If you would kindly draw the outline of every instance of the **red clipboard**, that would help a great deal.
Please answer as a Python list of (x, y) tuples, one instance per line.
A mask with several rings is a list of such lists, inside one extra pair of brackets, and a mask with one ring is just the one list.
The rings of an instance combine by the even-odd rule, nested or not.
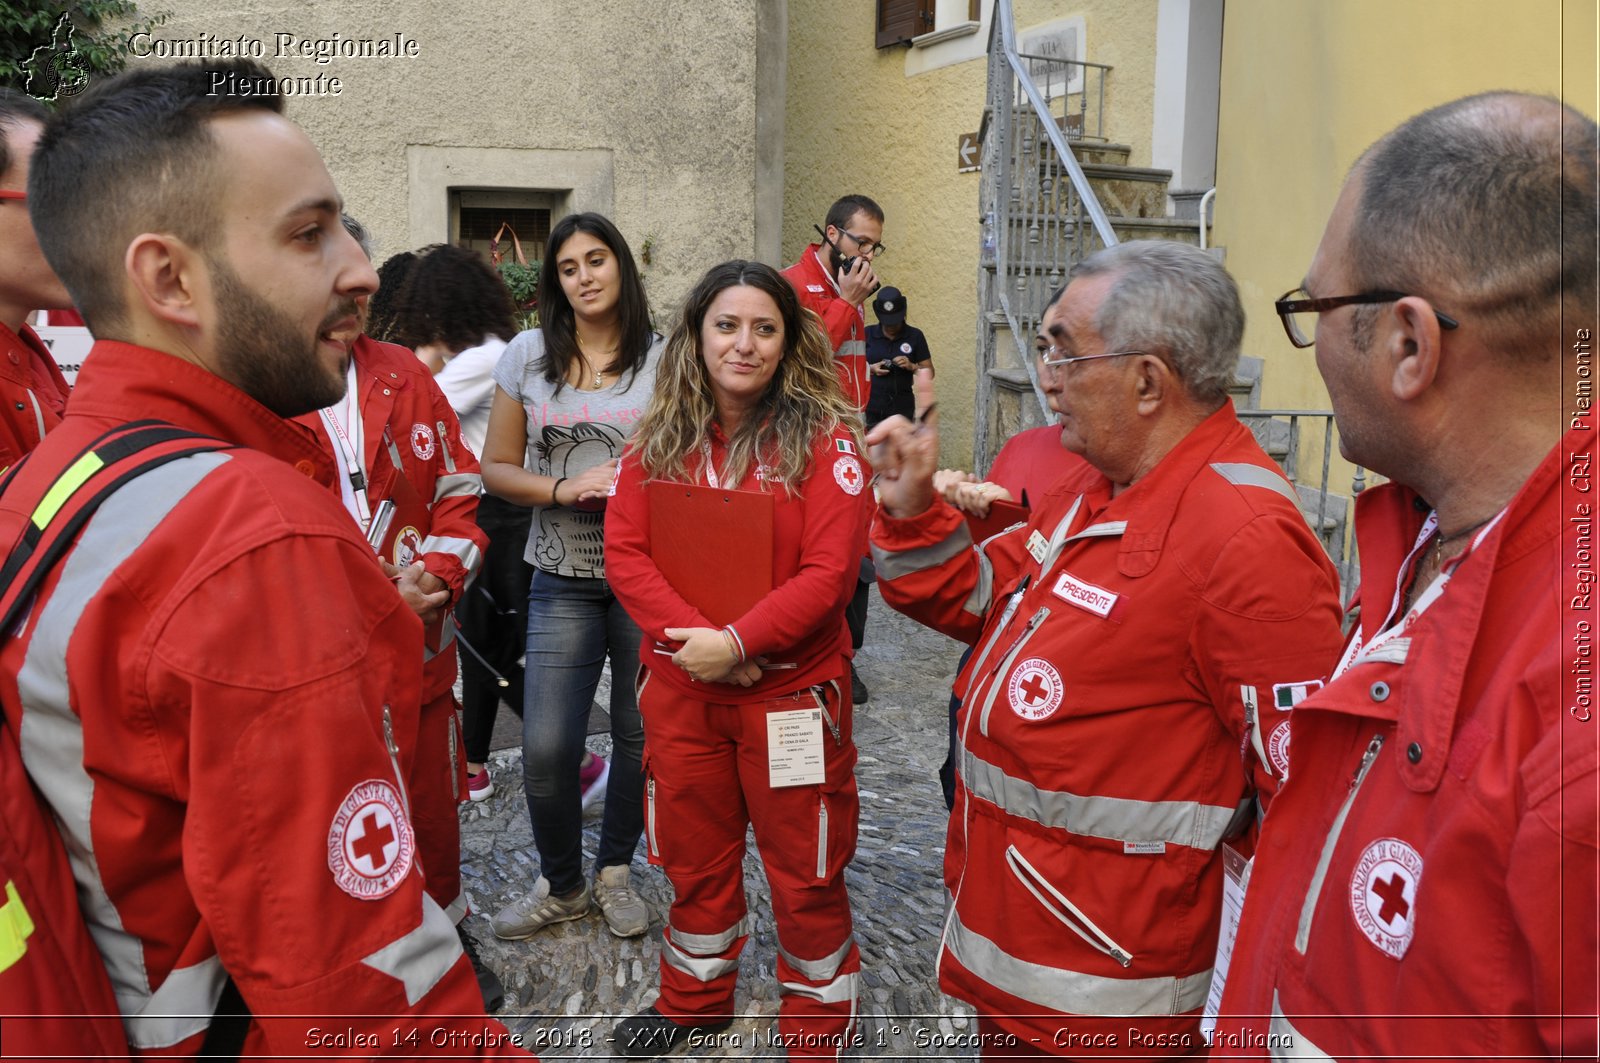
[(1027, 522), (1030, 516), (1030, 510), (1026, 504), (1002, 500), (991, 501), (988, 515), (982, 518), (969, 514), (965, 516), (973, 542), (980, 542), (1020, 522)]
[(719, 628), (735, 621), (773, 590), (773, 496), (765, 493), (722, 489), (652, 480), (645, 485), (650, 531), (650, 553), (655, 565), (675, 591)]

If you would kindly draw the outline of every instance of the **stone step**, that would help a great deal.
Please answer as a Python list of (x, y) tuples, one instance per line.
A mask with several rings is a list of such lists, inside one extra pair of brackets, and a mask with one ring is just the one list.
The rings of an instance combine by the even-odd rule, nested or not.
[(1076, 140), (1067, 142), (1075, 157), (1084, 165), (1095, 164), (1105, 164), (1126, 165), (1131, 153), (1131, 145), (1102, 142)]
[[(1167, 213), (1167, 192), (1172, 175), (1170, 170), (1097, 163), (1084, 163), (1081, 168), (1107, 214), (1136, 218), (1160, 217)], [(1053, 155), (1038, 162), (1040, 188), (1071, 180), (1066, 169)], [(1049, 194), (1058, 194), (1052, 189)]]

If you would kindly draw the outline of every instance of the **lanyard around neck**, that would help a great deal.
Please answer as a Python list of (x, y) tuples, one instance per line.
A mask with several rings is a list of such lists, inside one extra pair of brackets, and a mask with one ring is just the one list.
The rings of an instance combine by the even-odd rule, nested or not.
[[(355, 365), (352, 359), (347, 370), (347, 389), (342, 403), (319, 410), (320, 416), (334, 438), (340, 451), (340, 462), (348, 479), (356, 504), (355, 516), (365, 532), (372, 518), (367, 490), (367, 478), (364, 465), (364, 431)], [(348, 425), (341, 423), (341, 415)]]

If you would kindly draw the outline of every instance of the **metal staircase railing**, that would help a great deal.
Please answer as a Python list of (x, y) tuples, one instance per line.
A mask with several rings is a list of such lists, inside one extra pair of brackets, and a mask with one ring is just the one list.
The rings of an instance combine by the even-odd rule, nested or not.
[[(979, 367), (974, 456), (980, 469), (992, 460), (991, 440), (996, 426), (1013, 430), (1025, 425), (997, 426), (996, 389), (1032, 390), (1042, 418), (1050, 417), (1030, 349), (1045, 299), (1063, 283), (1071, 267), (1094, 250), (1120, 242), (1068, 140), (1102, 139), (1106, 65), (1018, 53), (1011, 0), (997, 0), (989, 47), (988, 99), (982, 126), (984, 219), (979, 275), (980, 312), (978, 326)], [(1010, 344), (1002, 343), (1000, 329), (1009, 330)], [(1091, 94), (1098, 101), (1091, 113)]]

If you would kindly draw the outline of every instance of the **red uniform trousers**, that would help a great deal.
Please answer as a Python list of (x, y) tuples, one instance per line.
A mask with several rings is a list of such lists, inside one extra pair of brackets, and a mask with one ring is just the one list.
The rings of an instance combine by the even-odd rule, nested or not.
[[(452, 691), (448, 690), (422, 703), (415, 748), (419, 750), (407, 779), (411, 802), (411, 812), (426, 893), (435, 900), (455, 924), (467, 914), (467, 902), (462, 890), (460, 868), (461, 846), (458, 804), (467, 798), (466, 772), (457, 702)], [(453, 645), (443, 652), (453, 654)]]
[[(747, 824), (752, 824), (770, 890), (778, 938), (777, 972), (780, 985), (779, 1036), (791, 1058), (834, 1058), (854, 1041), (860, 963), (842, 871), (854, 855), (859, 804), (853, 773), (855, 761), (849, 698), (840, 698), (837, 682), (775, 698), (737, 706), (687, 698), (667, 682), (646, 679), (638, 697), (647, 737), (645, 757), (649, 859), (665, 868), (676, 894), (662, 942), (659, 1012), (679, 1022), (704, 1023), (732, 1014), (738, 959), (749, 933), (742, 870)], [(824, 783), (773, 789), (769, 784), (767, 714), (823, 705)]]

